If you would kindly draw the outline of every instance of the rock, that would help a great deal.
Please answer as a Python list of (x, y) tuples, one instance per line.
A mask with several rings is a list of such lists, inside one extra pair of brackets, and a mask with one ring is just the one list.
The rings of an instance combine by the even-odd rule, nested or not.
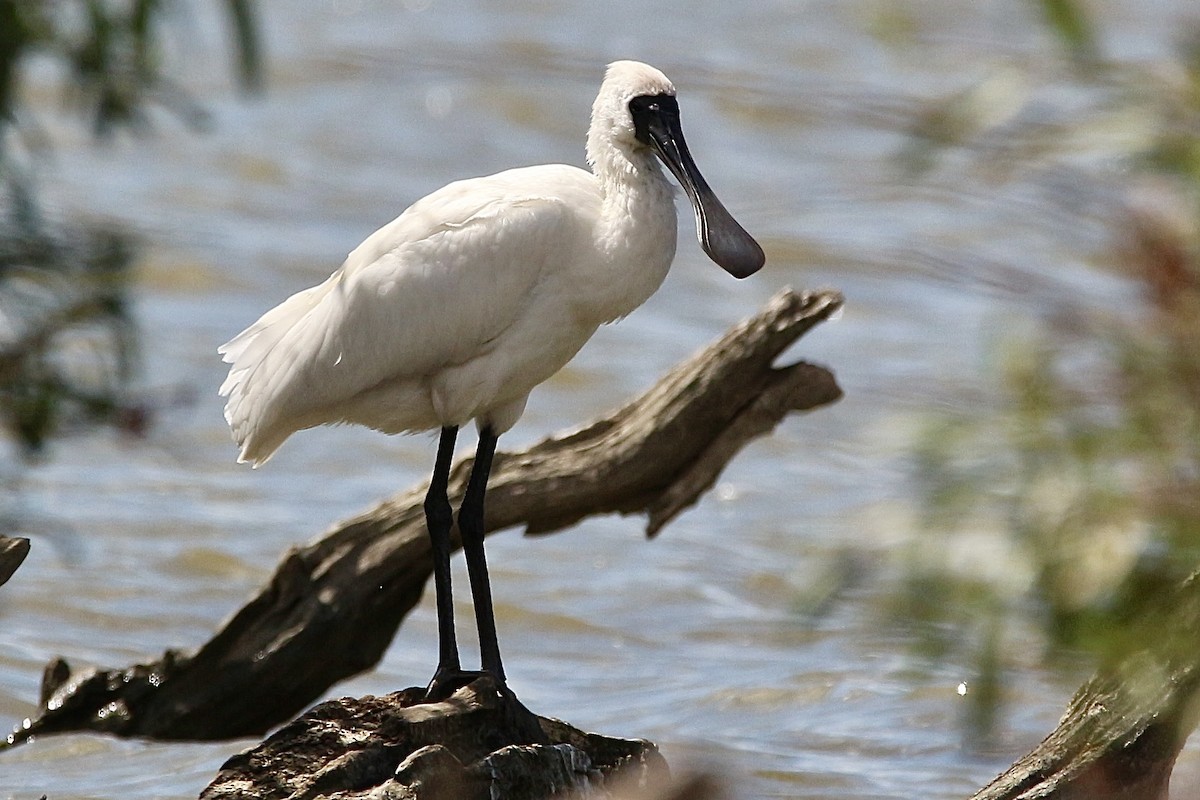
[(255, 747), (228, 760), (200, 800), (336, 799), (369, 798), (376, 800), (530, 800), (586, 794), (588, 798), (608, 798), (612, 783), (645, 785), (666, 784), (670, 771), (653, 743), (588, 734), (562, 722), (533, 715), (508, 690), (503, 691), (486, 675), (459, 690), (443, 702), (424, 703), (424, 689), (408, 689), (381, 697), (344, 698), (320, 704)]

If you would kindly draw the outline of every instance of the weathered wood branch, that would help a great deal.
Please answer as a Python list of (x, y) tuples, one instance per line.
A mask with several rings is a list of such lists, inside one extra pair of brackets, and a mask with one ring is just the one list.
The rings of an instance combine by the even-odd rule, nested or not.
[(0, 586), (9, 580), (27, 556), (30, 548), (30, 540), (26, 538), (4, 536), (0, 534)]
[[(294, 716), (336, 682), (372, 667), (384, 653), (402, 619), (417, 604), (432, 569), (422, 507), (425, 487), (419, 485), (336, 527), (318, 541), (289, 551), (266, 586), (193, 655), (169, 651), (155, 662), (117, 670), (90, 670), (74, 675), (62, 659), (49, 664), (44, 676), (39, 713), (9, 736), (9, 745), (37, 734), (84, 729), (167, 739), (218, 739), (258, 734)], [(595, 513), (646, 513), (650, 536), (701, 496), (746, 442), (771, 430), (791, 411), (811, 409), (837, 400), (841, 393), (828, 369), (805, 363), (773, 365), (786, 348), (841, 307), (841, 296), (834, 292), (798, 294), (784, 290), (757, 314), (675, 369), (642, 396), (584, 430), (540, 442), (522, 453), (497, 453), (489, 486), (486, 526), (489, 532), (518, 526), (530, 533), (549, 533)], [(452, 470), (451, 494), (461, 494), (471, 464), (464, 459)]]
[(1146, 646), (1098, 672), (1076, 692), (1057, 728), (1028, 754), (974, 796), (971, 800), (1166, 800), (1171, 772), (1183, 745), (1200, 720), (1200, 588), (1200, 572), (1162, 600), (1161, 606), (1141, 621)]

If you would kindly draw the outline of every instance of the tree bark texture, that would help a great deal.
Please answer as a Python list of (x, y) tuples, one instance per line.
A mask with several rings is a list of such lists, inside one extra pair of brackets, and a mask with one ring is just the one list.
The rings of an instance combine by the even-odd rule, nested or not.
[(30, 540), (26, 538), (0, 535), (0, 585), (6, 583), (12, 576), (27, 556), (30, 548)]
[[(256, 735), (292, 718), (338, 681), (371, 668), (383, 654), (403, 618), (417, 603), (431, 573), (431, 553), (421, 504), (427, 487), (418, 485), (337, 526), (319, 540), (288, 552), (267, 585), (194, 654), (169, 650), (154, 662), (121, 669), (91, 669), (74, 674), (61, 658), (46, 667), (39, 711), (8, 738), (9, 746), (38, 734), (82, 729), (165, 739), (219, 739)], [(522, 526), (530, 534), (551, 533), (595, 513), (646, 513), (651, 537), (710, 488), (731, 458), (749, 441), (772, 430), (787, 414), (835, 402), (842, 393), (827, 369), (802, 362), (777, 367), (774, 362), (794, 341), (842, 307), (837, 292), (797, 293), (786, 290), (773, 297), (761, 311), (676, 368), (630, 404), (579, 431), (545, 440), (522, 452), (496, 454), (489, 486), (486, 523), (487, 532)], [(450, 496), (461, 496), (471, 464), (464, 458), (452, 468)]]
[(1170, 776), (1177, 757), (1200, 718), (1200, 572), (1162, 600), (1160, 607), (1141, 622), (1148, 645), (1099, 671), (1076, 692), (1057, 728), (1029, 753), (974, 796), (973, 800), (1166, 800)]

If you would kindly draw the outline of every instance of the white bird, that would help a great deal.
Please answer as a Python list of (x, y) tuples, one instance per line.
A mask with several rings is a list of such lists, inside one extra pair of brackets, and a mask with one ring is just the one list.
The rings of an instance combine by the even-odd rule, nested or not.
[(664, 280), (677, 248), (674, 190), (654, 159), (660, 159), (682, 185), (694, 208), (699, 241), (712, 260), (740, 279), (756, 272), (765, 261), (761, 248), (721, 205), (694, 164), (682, 134), (675, 88), (659, 70), (636, 61), (611, 63), (594, 104), (587, 139), (588, 171), (568, 165), (539, 165), (452, 183), (418, 201), (359, 245), (324, 283), (293, 295), (219, 349), (231, 369), (219, 392), (228, 399), (224, 414), (241, 449), (239, 461), (261, 466), (293, 432), (323, 424), (356, 423), (390, 434), (440, 429), (439, 448), (425, 506), (433, 553), (439, 629), (439, 663), (427, 695), (440, 698), (480, 673), (460, 669), (451, 602), (449, 556), (453, 513), (447, 493), (448, 472), (459, 427), (474, 419), (480, 440), (458, 520), (475, 606), (483, 671), (504, 685), (483, 548), (483, 501), (497, 437), (518, 422), (531, 390), (563, 367), (600, 326), (629, 314), (651, 296)]

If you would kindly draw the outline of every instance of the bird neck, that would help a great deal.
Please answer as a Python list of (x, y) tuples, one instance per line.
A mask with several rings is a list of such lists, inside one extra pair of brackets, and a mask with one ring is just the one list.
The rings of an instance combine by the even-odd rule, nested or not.
[[(675, 191), (650, 151), (623, 152), (614, 148), (606, 153), (606, 163), (593, 163), (602, 195), (602, 209), (596, 232), (597, 243), (607, 263), (603, 278), (606, 287), (598, 287), (592, 298), (597, 307), (606, 304), (606, 321), (626, 315), (646, 300), (663, 283), (675, 253), (677, 221), (674, 200)], [(611, 294), (611, 303), (604, 303), (598, 295)]]
[(588, 162), (600, 182), (602, 191), (606, 197), (626, 190), (630, 187), (660, 186), (670, 192), (670, 187), (660, 167), (657, 159), (649, 148), (641, 147), (634, 149), (608, 142), (601, 146), (596, 144), (589, 135)]

